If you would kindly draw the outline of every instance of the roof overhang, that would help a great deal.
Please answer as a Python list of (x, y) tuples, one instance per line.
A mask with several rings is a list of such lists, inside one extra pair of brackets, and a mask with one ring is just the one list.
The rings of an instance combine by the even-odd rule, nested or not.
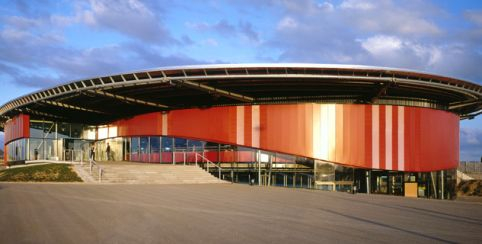
[(168, 67), (138, 71), (73, 81), (26, 95), (10, 101), (0, 107), (0, 125), (9, 118), (19, 113), (32, 114), (30, 116), (54, 119), (65, 118), (65, 120), (93, 124), (106, 123), (113, 120), (147, 112), (198, 107), (204, 107), (246, 104), (313, 102), (387, 104), (428, 107), (445, 110), (458, 114), (462, 119), (475, 117), (482, 112), (482, 87), (474, 83), (458, 79), (415, 71), (381, 67), (349, 65), (293, 64), (225, 64), (221, 65), (203, 65)]

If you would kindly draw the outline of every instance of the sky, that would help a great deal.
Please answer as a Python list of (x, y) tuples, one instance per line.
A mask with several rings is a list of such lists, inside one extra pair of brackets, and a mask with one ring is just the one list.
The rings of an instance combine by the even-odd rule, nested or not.
[[(411, 69), (455, 77), (482, 84), (482, 1), (424, 0), (406, 0), (402, 1), (382, 0), (224, 0), (189, 1), (185, 0), (155, 0), (151, 1), (129, 0), (20, 0), (16, 1), (0, 0), (0, 104), (28, 93), (77, 79), (164, 66), (223, 63), (287, 63), (352, 64), (383, 66)], [(462, 121), (460, 130), (461, 160), (479, 160), (482, 155), (482, 115), (472, 120)], [(3, 147), (3, 133), (0, 133), (0, 142)]]

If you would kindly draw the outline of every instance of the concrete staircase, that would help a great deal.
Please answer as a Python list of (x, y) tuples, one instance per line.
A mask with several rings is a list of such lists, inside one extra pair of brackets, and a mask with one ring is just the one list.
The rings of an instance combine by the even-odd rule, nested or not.
[[(219, 179), (197, 166), (183, 165), (174, 165), (152, 164), (141, 163), (121, 162), (100, 162), (99, 164), (104, 170), (102, 177), (102, 183), (144, 184), (197, 184), (220, 183), (227, 183)], [(85, 163), (81, 168), (87, 173), (89, 173), (89, 163)], [(93, 182), (97, 182), (98, 176), (98, 171), (94, 170), (92, 178), (93, 178)]]

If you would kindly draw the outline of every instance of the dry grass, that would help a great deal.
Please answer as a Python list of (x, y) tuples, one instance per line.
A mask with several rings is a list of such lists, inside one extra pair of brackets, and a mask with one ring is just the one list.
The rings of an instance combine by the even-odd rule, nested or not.
[(46, 164), (44, 165), (39, 165), (26, 167), (7, 169), (0, 171), (0, 181), (27, 182), (80, 182), (82, 181), (78, 176), (72, 169), (70, 165), (66, 164)]
[(457, 187), (457, 195), (460, 196), (482, 196), (482, 180), (470, 180), (466, 181), (461, 181)]

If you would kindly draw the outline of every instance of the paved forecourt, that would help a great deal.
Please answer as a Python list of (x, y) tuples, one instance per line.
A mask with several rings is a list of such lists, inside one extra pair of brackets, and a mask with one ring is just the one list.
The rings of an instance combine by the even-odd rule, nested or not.
[(387, 196), (324, 192), (320, 191), (224, 184), (186, 185), (125, 185), (1, 183), (0, 191), (0, 243), (17, 243), (21, 242), (46, 243), (237, 243), (287, 243), (360, 242), (415, 242), (419, 243), (438, 242), (458, 243), (463, 242), (482, 243), (482, 204), (465, 202), (415, 199)]

